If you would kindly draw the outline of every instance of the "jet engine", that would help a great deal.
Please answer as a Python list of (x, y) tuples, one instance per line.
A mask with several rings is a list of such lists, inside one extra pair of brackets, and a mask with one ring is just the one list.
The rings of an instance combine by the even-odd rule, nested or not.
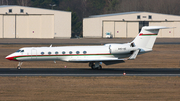
[(132, 53), (137, 50), (138, 50), (137, 46), (136, 48), (134, 44), (130, 43), (128, 44), (105, 44), (105, 46), (109, 46), (109, 50), (111, 54), (123, 54)]

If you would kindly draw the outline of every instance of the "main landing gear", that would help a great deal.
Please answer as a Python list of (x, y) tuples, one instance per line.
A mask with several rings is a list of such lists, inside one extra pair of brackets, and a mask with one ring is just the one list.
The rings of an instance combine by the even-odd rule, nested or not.
[(102, 68), (101, 64), (102, 66), (102, 62), (89, 62), (89, 67), (91, 67), (91, 69), (95, 70), (96, 69), (101, 70)]
[(22, 66), (23, 62), (19, 62), (17, 68), (19, 71), (21, 68), (21, 64)]

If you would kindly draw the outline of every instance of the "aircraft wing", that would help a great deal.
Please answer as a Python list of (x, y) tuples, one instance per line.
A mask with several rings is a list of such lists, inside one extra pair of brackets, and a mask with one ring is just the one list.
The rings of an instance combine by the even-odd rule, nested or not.
[(94, 61), (92, 62), (97, 61), (101, 62), (106, 61), (122, 61), (126, 59), (111, 58), (104, 58), (100, 59), (94, 58), (95, 59), (91, 58), (89, 59), (87, 58), (85, 59), (72, 59), (68, 61), (71, 62), (89, 62)]
[(126, 59), (111, 58), (107, 58), (99, 59), (94, 59), (90, 58), (92, 59), (72, 59), (68, 61), (71, 62), (96, 62), (94, 61), (102, 62), (106, 65), (110, 65), (120, 63), (124, 63), (124, 60), (128, 60)]

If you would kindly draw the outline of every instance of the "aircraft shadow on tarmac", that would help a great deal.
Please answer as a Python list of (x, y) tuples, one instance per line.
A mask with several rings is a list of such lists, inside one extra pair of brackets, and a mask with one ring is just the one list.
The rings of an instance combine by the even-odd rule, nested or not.
[(176, 68), (146, 68), (148, 69), (140, 68), (104, 68), (101, 70), (93, 70), (89, 68), (23, 68), (20, 70), (15, 69), (17, 68), (0, 68), (0, 74), (121, 74), (125, 72), (125, 73), (130, 74), (180, 74), (180, 69)]

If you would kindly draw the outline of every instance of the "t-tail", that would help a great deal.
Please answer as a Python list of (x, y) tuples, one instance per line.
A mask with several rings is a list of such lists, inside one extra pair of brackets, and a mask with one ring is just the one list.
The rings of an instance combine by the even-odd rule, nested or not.
[(160, 29), (167, 29), (171, 27), (156, 26), (145, 26), (143, 27), (142, 27), (141, 31), (137, 36), (131, 43), (135, 43), (133, 44), (140, 49), (140, 52), (147, 52), (152, 51), (152, 49), (154, 45), (156, 38)]

